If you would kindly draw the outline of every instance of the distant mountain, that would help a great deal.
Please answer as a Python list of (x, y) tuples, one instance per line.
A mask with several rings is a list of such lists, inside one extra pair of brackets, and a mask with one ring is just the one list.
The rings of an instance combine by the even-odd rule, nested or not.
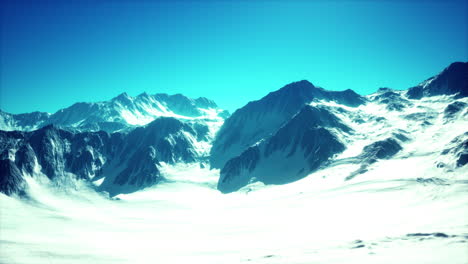
[(150, 95), (145, 93), (132, 97), (125, 93), (123, 93), (118, 96), (108, 101), (93, 103), (77, 103), (67, 108), (60, 110), (53, 114), (43, 113), (37, 112), (29, 114), (19, 114), (17, 115), (0, 112), (0, 129), (7, 131), (17, 130), (26, 131), (31, 131), (52, 124), (61, 128), (73, 131), (97, 131), (101, 130), (109, 132), (125, 131), (134, 127), (147, 124), (159, 117), (173, 117), (182, 120), (207, 119), (222, 119), (228, 116), (228, 112), (221, 109), (212, 101), (206, 98), (201, 97), (196, 99), (189, 98), (180, 94), (173, 95), (161, 94)]
[(43, 112), (36, 112), (20, 114), (11, 114), (4, 112), (0, 110), (0, 130), (9, 131), (17, 130), (22, 131), (31, 131), (39, 128), (42, 124), (46, 124), (49, 119), (51, 114)]
[(335, 91), (328, 91), (322, 88), (318, 87), (307, 81), (303, 80), (289, 84), (277, 91), (271, 93), (259, 100), (251, 102), (234, 112), (225, 122), (221, 128), (213, 144), (210, 161), (213, 168), (222, 168), (228, 160), (239, 155), (247, 148), (261, 140), (273, 134), (307, 104), (315, 100), (334, 101), (338, 103), (350, 106), (357, 106), (365, 103), (365, 99), (351, 90), (347, 90), (339, 92)]

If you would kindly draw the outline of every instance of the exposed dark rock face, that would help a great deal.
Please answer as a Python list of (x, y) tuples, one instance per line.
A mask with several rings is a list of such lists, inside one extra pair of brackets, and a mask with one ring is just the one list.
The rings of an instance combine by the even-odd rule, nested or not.
[(389, 138), (384, 140), (375, 142), (365, 147), (364, 147), (362, 155), (363, 158), (370, 161), (373, 161), (377, 159), (387, 159), (393, 156), (401, 150), (402, 150), (402, 148), (398, 142), (394, 139), (393, 138)]
[(0, 191), (8, 195), (19, 193), (24, 190), (26, 184), (22, 174), (14, 162), (8, 159), (0, 159)]
[(413, 99), (421, 99), (424, 95), (424, 90), (422, 86), (414, 86), (416, 87), (409, 88), (407, 92), (407, 94), (408, 98)]
[(463, 152), (465, 153), (461, 153), (457, 160), (457, 166), (460, 167), (461, 167), (467, 164), (468, 162), (468, 152)]
[(446, 95), (450, 95), (457, 94), (458, 99), (459, 98), (468, 96), (468, 62), (457, 62), (453, 63), (438, 75), (427, 80), (421, 84), (417, 86), (410, 88), (407, 92), (407, 96), (411, 99), (420, 99), (426, 96)]
[[(465, 166), (468, 162), (468, 132), (466, 132), (454, 138), (450, 143), (447, 148), (442, 151), (441, 154), (444, 155), (450, 155), (455, 161), (455, 167), (460, 167)], [(440, 167), (445, 167), (446, 164), (442, 163), (438, 163), (439, 168)]]
[(424, 122), (428, 122), (433, 120), (437, 117), (437, 113), (431, 112), (419, 112), (417, 113), (407, 114), (403, 116), (402, 117), (408, 120), (415, 121)]
[(444, 113), (444, 117), (448, 119), (451, 118), (452, 118), (463, 110), (467, 107), (467, 104), (463, 102), (457, 101), (450, 104), (445, 108)]
[(411, 233), (406, 235), (409, 237), (429, 237), (442, 238), (446, 238), (450, 237), (450, 236), (444, 233), (438, 232), (434, 233)]
[(218, 184), (218, 189), (222, 192), (226, 192), (224, 193), (235, 191), (241, 188), (249, 183), (251, 179), (247, 173), (244, 172), (252, 173), (256, 167), (260, 159), (260, 150), (258, 146), (254, 146), (249, 148), (245, 151), (239, 156), (229, 160), (221, 171), (221, 175)]
[(156, 184), (160, 178), (160, 173), (157, 167), (160, 164), (156, 157), (156, 151), (153, 147), (149, 147), (146, 151), (137, 152), (130, 159), (126, 168), (117, 175), (114, 181), (114, 184), (121, 185), (129, 184), (137, 189), (142, 186), (150, 186)]
[(149, 146), (155, 146), (156, 155), (160, 161), (168, 163), (174, 163), (179, 161), (186, 162), (195, 162), (195, 153), (188, 138), (181, 132), (184, 131), (196, 137), (197, 133), (190, 125), (173, 118), (159, 118), (146, 126), (137, 128), (131, 132), (126, 137), (127, 144), (122, 153), (123, 158), (124, 156), (138, 150), (146, 149)]
[(198, 123), (193, 123), (193, 125), (192, 126), (196, 133), (197, 139), (199, 141), (203, 140), (207, 140), (208, 135), (209, 131), (209, 127), (204, 124)]
[(240, 155), (228, 161), (221, 171), (220, 180), (218, 184), (218, 189), (223, 192), (229, 192), (236, 191), (250, 182), (255, 181), (260, 181), (267, 184), (282, 184), (292, 182), (302, 178), (316, 170), (336, 154), (343, 151), (345, 147), (329, 129), (335, 129), (346, 132), (352, 131), (343, 124), (332, 114), (324, 109), (309, 106), (305, 106), (297, 115), (282, 127), (272, 136), (259, 143), (258, 145), (250, 147)]
[(388, 159), (392, 157), (402, 150), (401, 146), (397, 140), (393, 138), (387, 138), (387, 139), (375, 142), (371, 144), (364, 147), (362, 152), (360, 155), (353, 159), (361, 164), (360, 168), (349, 175), (345, 180), (349, 180), (360, 174), (367, 172), (370, 165), (377, 162), (380, 159)]
[(407, 100), (403, 98), (400, 94), (387, 88), (384, 90), (380, 89), (379, 92), (383, 92), (373, 98), (373, 100), (381, 104), (385, 104), (388, 111), (400, 111), (404, 110), (407, 106), (411, 106), (411, 103)]
[(456, 163), (457, 167), (461, 167), (467, 164), (468, 162), (468, 139), (466, 139), (458, 145), (454, 150), (456, 154)]
[(397, 132), (392, 133), (393, 137), (397, 139), (402, 142), (406, 142), (410, 140), (409, 136), (408, 136), (406, 131), (402, 130), (400, 130)]
[(30, 144), (25, 144), (27, 145), (23, 145), (16, 151), (15, 156), (15, 163), (20, 170), (28, 174), (32, 174), (34, 170), (34, 166), (36, 162), (36, 160), (35, 153)]

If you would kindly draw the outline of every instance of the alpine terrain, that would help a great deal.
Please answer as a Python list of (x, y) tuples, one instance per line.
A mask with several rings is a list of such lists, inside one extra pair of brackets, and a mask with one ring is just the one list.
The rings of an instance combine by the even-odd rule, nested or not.
[(351, 90), (329, 91), (306, 80), (294, 82), (249, 103), (230, 114), (205, 97), (194, 99), (182, 95), (150, 94), (144, 93), (134, 97), (124, 93), (108, 101), (76, 104), (52, 114), (40, 112), (12, 114), (0, 111), (0, 263), (416, 263), (468, 263), (468, 62), (455, 62), (436, 75), (404, 91), (381, 87), (373, 94), (361, 95)]

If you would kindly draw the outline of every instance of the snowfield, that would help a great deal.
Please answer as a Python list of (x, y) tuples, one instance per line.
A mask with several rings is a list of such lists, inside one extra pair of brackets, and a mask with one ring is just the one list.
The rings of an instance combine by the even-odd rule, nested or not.
[(1, 194), (1, 231), (0, 263), (242, 263), (468, 263), (467, 243), (468, 181), (455, 178), (468, 174), (466, 169), (441, 183), (406, 177), (398, 179), (395, 175), (422, 175), (421, 167), (407, 160), (383, 162), (364, 180), (346, 184), (330, 177), (323, 179), (324, 175), (337, 174), (346, 169), (338, 167), (322, 171), (300, 181), (284, 186), (250, 186), (257, 191), (244, 190), (238, 193), (222, 194), (215, 190), (218, 172), (185, 165), (177, 170), (184, 172), (165, 183), (133, 194), (121, 195), (115, 200), (108, 199), (83, 186), (59, 191), (53, 187), (45, 188), (31, 181), (33, 199), (21, 200)]

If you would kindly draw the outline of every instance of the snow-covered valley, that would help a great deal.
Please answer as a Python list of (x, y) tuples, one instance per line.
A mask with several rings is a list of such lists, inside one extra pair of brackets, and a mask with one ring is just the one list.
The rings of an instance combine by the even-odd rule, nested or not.
[[(326, 170), (289, 185), (264, 187), (257, 191), (222, 194), (215, 189), (217, 178), (216, 172), (189, 166), (178, 170), (183, 179), (174, 176), (175, 182), (164, 183), (132, 194), (118, 196), (120, 200), (111, 200), (83, 187), (70, 190), (59, 190), (32, 184), (33, 199), (21, 200), (1, 194), (1, 229), (0, 263), (215, 263), (449, 263), (467, 263), (468, 226), (466, 220), (468, 208), (467, 188), (466, 169), (457, 175), (447, 175), (449, 179), (432, 180), (438, 173), (432, 175), (421, 169), (417, 161), (424, 163), (420, 158), (389, 161), (377, 167), (369, 177), (346, 185), (334, 177), (322, 178), (324, 174), (337, 174), (344, 169)], [(430, 178), (425, 180), (408, 177), (412, 175), (424, 175)]]

